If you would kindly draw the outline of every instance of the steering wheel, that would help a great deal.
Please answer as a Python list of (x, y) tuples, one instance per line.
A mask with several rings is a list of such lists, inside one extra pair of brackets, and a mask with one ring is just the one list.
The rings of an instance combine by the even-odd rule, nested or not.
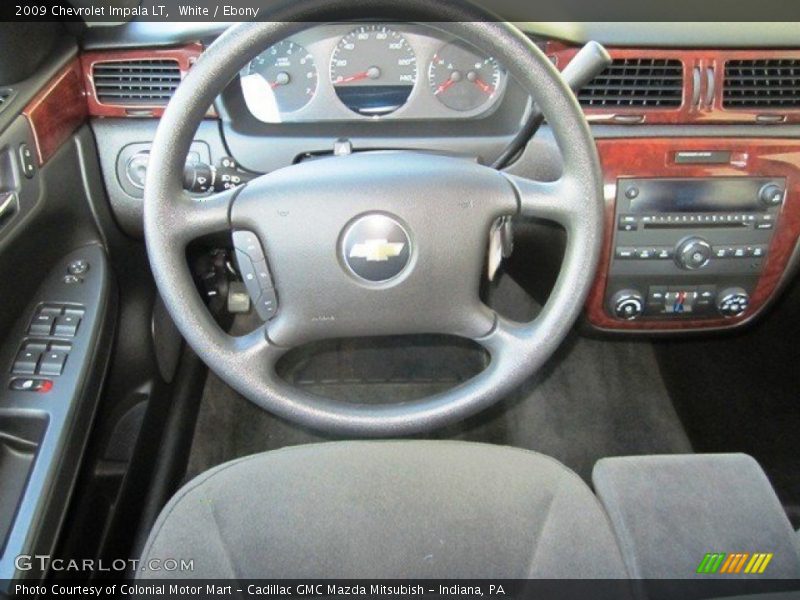
[[(589, 128), (575, 97), (545, 55), (517, 29), (460, 0), (343, 0), (321, 3), (316, 0), (294, 0), (271, 14), (272, 22), (244, 23), (231, 27), (205, 51), (178, 88), (163, 115), (152, 146), (144, 198), (144, 228), (148, 254), (158, 289), (180, 332), (202, 360), (227, 383), (259, 407), (305, 426), (340, 435), (391, 436), (421, 432), (459, 421), (495, 403), (543, 365), (566, 336), (580, 312), (594, 274), (602, 241), (603, 207), (599, 162)], [(531, 95), (550, 124), (563, 159), (563, 175), (553, 183), (516, 177), (461, 158), (410, 152), (352, 154), (299, 163), (256, 178), (244, 186), (197, 201), (183, 191), (181, 181), (184, 159), (207, 108), (244, 65), (266, 48), (314, 23), (348, 18), (429, 21), (494, 56)], [(489, 365), (476, 376), (449, 390), (417, 400), (391, 404), (358, 404), (331, 400), (304, 392), (277, 376), (275, 363), (292, 347), (324, 338), (440, 332), (472, 339), (489, 351)], [(490, 227), (499, 217), (510, 215), (541, 218), (559, 223), (568, 233), (562, 268), (547, 303), (534, 321), (522, 324), (505, 319), (480, 302), (479, 291)], [(197, 293), (186, 260), (186, 245), (197, 237), (220, 231), (234, 231), (235, 245), (259, 262), (262, 251), (268, 262), (262, 300), (268, 303), (272, 284), (279, 302), (277, 312), (262, 326), (245, 336), (231, 337), (216, 324)]]

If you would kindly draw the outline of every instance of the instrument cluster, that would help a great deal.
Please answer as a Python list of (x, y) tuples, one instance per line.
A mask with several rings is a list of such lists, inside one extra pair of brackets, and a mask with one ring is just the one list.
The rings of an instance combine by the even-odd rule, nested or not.
[(239, 74), (243, 95), (249, 111), (260, 121), (271, 123), (337, 120), (406, 119), (445, 119), (481, 117), (493, 110), (503, 96), (507, 81), (506, 71), (494, 58), (460, 40), (426, 26), (370, 23), (320, 25), (273, 45), (250, 62)]

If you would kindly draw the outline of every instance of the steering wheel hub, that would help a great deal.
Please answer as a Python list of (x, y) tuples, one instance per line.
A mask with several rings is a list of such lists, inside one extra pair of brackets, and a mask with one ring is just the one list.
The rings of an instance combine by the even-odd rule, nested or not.
[(342, 235), (341, 248), (341, 258), (348, 271), (360, 280), (369, 283), (382, 283), (392, 280), (401, 275), (409, 263), (412, 250), (411, 236), (395, 217), (380, 213), (371, 213), (358, 217), (346, 227)]

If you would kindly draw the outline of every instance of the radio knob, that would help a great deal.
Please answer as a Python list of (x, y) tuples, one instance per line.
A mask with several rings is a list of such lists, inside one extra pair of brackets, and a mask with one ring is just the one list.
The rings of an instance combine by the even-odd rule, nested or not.
[(679, 243), (675, 252), (675, 259), (678, 266), (684, 269), (691, 270), (699, 269), (707, 265), (712, 255), (712, 249), (709, 243), (702, 238), (694, 237), (690, 237)]
[(718, 306), (719, 313), (726, 317), (734, 317), (739, 316), (745, 312), (749, 305), (749, 294), (743, 288), (737, 287), (725, 289), (719, 294)]
[(614, 294), (611, 300), (611, 305), (615, 316), (620, 319), (625, 320), (633, 320), (639, 317), (643, 313), (644, 305), (644, 298), (638, 291), (630, 289), (623, 289)]
[(759, 192), (759, 198), (762, 203), (767, 206), (775, 206), (780, 205), (783, 200), (784, 190), (776, 184), (768, 183), (761, 188)]

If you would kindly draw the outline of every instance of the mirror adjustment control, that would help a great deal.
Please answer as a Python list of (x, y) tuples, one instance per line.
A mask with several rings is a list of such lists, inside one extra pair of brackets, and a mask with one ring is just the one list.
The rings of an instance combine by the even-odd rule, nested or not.
[(627, 320), (633, 320), (642, 315), (644, 308), (644, 298), (638, 291), (630, 289), (625, 289), (617, 292), (611, 299), (611, 306), (614, 314), (618, 319)]

